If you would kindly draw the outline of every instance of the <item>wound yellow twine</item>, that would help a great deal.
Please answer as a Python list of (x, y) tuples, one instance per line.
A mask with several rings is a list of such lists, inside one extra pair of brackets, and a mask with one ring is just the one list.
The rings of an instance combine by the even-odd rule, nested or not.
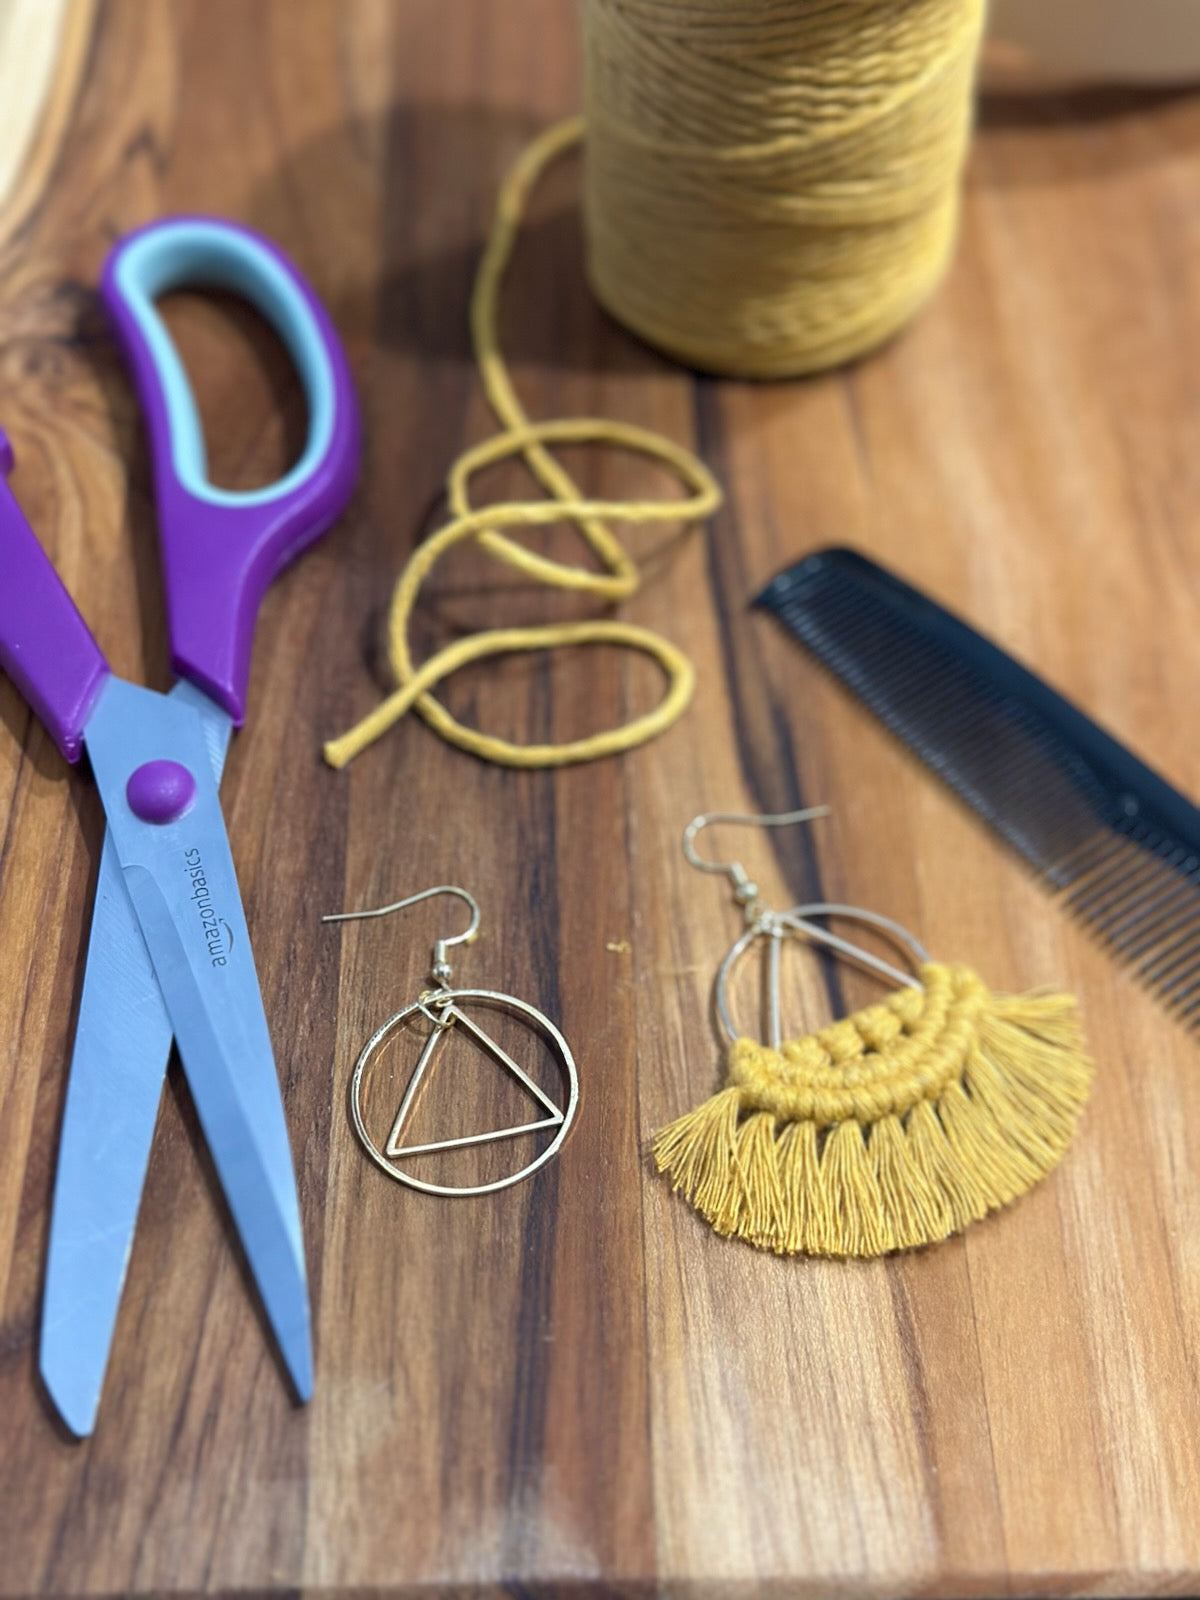
[(872, 1256), (942, 1240), (1027, 1191), (1059, 1162), (1070, 1141), (1093, 1079), (1072, 996), (1062, 994), (994, 995), (970, 968), (928, 963), (919, 971), (923, 988), (902, 988), (883, 1001), (777, 1050), (742, 1038), (730, 1046), (727, 1088), (655, 1135), (655, 1162), (718, 1232), (779, 1253)]
[[(689, 659), (667, 639), (649, 629), (610, 619), (483, 630), (449, 645), (416, 667), (407, 640), (408, 622), (423, 582), (443, 553), (469, 539), (498, 561), (549, 587), (586, 592), (608, 603), (626, 600), (639, 589), (639, 569), (608, 524), (687, 523), (710, 515), (720, 503), (721, 491), (706, 467), (692, 452), (653, 431), (605, 419), (581, 418), (531, 422), (517, 397), (497, 337), (499, 292), (532, 187), (551, 160), (580, 143), (584, 125), (578, 117), (551, 128), (524, 151), (501, 187), (493, 227), (477, 273), (471, 305), (472, 340), (485, 392), (504, 431), (459, 456), (447, 476), (447, 500), (453, 518), (414, 551), (395, 588), (388, 618), (388, 655), (398, 688), (353, 729), (323, 747), (328, 764), (340, 769), (414, 707), (445, 740), (486, 760), (516, 767), (547, 767), (589, 760), (634, 747), (670, 726), (688, 706), (695, 678)], [(617, 728), (559, 744), (517, 744), (471, 728), (457, 720), (429, 691), (461, 666), (493, 655), (594, 643), (611, 644), (646, 652), (660, 664), (669, 683), (665, 696), (652, 711)], [(667, 466), (689, 493), (677, 500), (589, 500), (546, 447), (564, 444), (592, 444), (627, 449)], [(474, 473), (519, 454), (551, 498), (473, 508), (469, 491)], [(525, 547), (500, 530), (537, 527), (566, 521), (576, 527), (601, 569), (562, 564)]]
[(879, 344), (899, 329), (931, 294), (949, 262), (956, 231), (959, 180), (970, 136), (974, 77), (986, 0), (590, 0), (586, 7), (587, 218), (590, 281), (598, 298), (619, 320), (666, 353), (707, 371), (762, 378), (796, 375), (843, 363)]

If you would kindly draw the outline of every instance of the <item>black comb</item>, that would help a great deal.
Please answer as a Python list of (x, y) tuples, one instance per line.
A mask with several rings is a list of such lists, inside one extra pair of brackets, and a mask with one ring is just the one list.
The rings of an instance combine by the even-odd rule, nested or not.
[(769, 610), (1046, 879), (1069, 909), (1189, 1027), (1200, 1027), (1200, 810), (1049, 686), (932, 600), (853, 550), (833, 548), (812, 554), (776, 577), (755, 602)]

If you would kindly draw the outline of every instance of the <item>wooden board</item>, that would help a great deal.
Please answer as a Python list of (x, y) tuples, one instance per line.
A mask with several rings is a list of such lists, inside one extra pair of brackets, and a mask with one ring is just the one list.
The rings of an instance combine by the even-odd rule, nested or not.
[[(223, 791), (297, 1153), (316, 1319), (318, 1387), (311, 1407), (292, 1407), (249, 1292), (183, 1083), (171, 1072), (96, 1435), (76, 1445), (58, 1428), (36, 1378), (36, 1341), (56, 1143), (103, 818), (86, 774), (68, 773), (7, 682), (0, 698), (0, 1594), (1077, 1594), (1190, 1593), (1200, 1584), (1200, 1081), (1195, 1046), (1066, 922), (1008, 854), (747, 602), (766, 578), (811, 547), (846, 540), (879, 555), (1008, 643), (1192, 794), (1200, 793), (1200, 745), (1191, 729), (1200, 597), (1200, 207), (1200, 106), (1190, 97), (999, 98), (984, 109), (954, 276), (919, 327), (843, 376), (771, 388), (693, 380), (627, 338), (593, 306), (582, 277), (574, 166), (547, 181), (516, 262), (503, 320), (519, 386), (534, 415), (597, 413), (652, 425), (701, 448), (729, 490), (711, 529), (636, 540), (653, 558), (631, 617), (662, 628), (697, 659), (697, 704), (675, 731), (632, 757), (551, 775), (477, 765), (412, 720), (340, 776), (322, 766), (318, 746), (377, 698), (380, 623), (393, 575), (429, 522), (443, 467), (490, 428), (467, 351), (465, 300), (498, 177), (531, 133), (580, 102), (576, 11), (559, 0), (111, 4), (101, 7), (63, 139), (36, 203), (0, 245), (0, 393), (20, 460), (14, 486), (121, 672), (168, 682), (146, 448), (130, 389), (93, 299), (102, 256), (118, 232), (172, 209), (217, 211), (263, 227), (304, 265), (345, 333), (369, 440), (361, 493), (338, 529), (276, 586), (260, 620), (248, 726), (235, 745)], [(714, 968), (738, 924), (720, 886), (682, 864), (680, 827), (705, 806), (777, 808), (805, 799), (836, 808), (812, 835), (734, 841), (769, 894), (855, 899), (910, 924), (935, 952), (975, 962), (999, 988), (1063, 981), (1081, 993), (1099, 1074), (1080, 1139), (1060, 1173), (1007, 1213), (934, 1250), (866, 1265), (776, 1260), (716, 1239), (651, 1173), (649, 1132), (712, 1090), (721, 1066), (707, 1003)], [(564, 1155), (537, 1181), (483, 1202), (444, 1202), (401, 1191), (368, 1167), (346, 1123), (345, 1085), (361, 1041), (422, 982), (430, 939), (459, 923), (436, 905), (338, 933), (317, 918), (445, 880), (465, 882), (482, 901), (486, 936), (458, 961), (461, 980), (512, 989), (559, 1020), (580, 1061), (584, 1107)], [(183, 297), (169, 314), (198, 385), (220, 482), (264, 482), (297, 446), (301, 409), (280, 354), (251, 319)], [(496, 731), (563, 737), (616, 721), (656, 693), (653, 667), (602, 651), (473, 669), (447, 690), (452, 707)], [(465, 624), (564, 615), (564, 605), (465, 555), (438, 576), (416, 632), (421, 650)], [(797, 1028), (829, 1014), (820, 974), (798, 960), (787, 998)], [(580, 466), (604, 492), (660, 486), (628, 461)]]
[(0, 235), (6, 236), (15, 230), (27, 208), (43, 189), (67, 121), (73, 111), (91, 34), (95, 0), (0, 0), (0, 203)]

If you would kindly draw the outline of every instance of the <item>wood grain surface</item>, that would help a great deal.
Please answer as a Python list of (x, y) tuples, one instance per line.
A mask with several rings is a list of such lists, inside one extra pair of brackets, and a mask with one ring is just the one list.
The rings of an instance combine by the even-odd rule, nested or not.
[[(19, 459), (14, 488), (121, 672), (169, 681), (145, 443), (131, 391), (94, 299), (103, 254), (119, 232), (173, 209), (216, 211), (266, 229), (310, 274), (346, 338), (364, 409), (368, 449), (360, 494), (339, 527), (272, 590), (259, 625), (247, 727), (235, 743), (223, 792), (296, 1149), (316, 1322), (317, 1395), (295, 1409), (263, 1331), (182, 1078), (171, 1070), (97, 1429), (87, 1444), (68, 1441), (37, 1381), (36, 1342), (55, 1154), (103, 817), (87, 773), (68, 772), (7, 681), (0, 689), (0, 1594), (927, 1595), (1193, 1593), (1200, 1585), (1200, 1083), (1195, 1047), (1063, 917), (1008, 853), (748, 602), (777, 568), (824, 542), (851, 542), (877, 555), (1005, 641), (1191, 794), (1200, 794), (1200, 745), (1192, 730), (1200, 598), (1200, 104), (1190, 95), (991, 99), (983, 109), (955, 271), (932, 310), (896, 345), (843, 375), (771, 388), (696, 380), (650, 354), (597, 311), (583, 281), (576, 166), (565, 165), (540, 192), (505, 298), (504, 338), (532, 414), (598, 413), (654, 426), (699, 448), (727, 485), (728, 504), (709, 529), (639, 537), (650, 580), (627, 614), (670, 633), (698, 662), (697, 702), (674, 732), (629, 757), (551, 775), (483, 767), (410, 720), (341, 775), (324, 768), (318, 748), (378, 697), (380, 620), (395, 572), (433, 517), (445, 465), (490, 429), (466, 345), (466, 297), (498, 177), (532, 132), (580, 103), (576, 10), (562, 0), (113, 2), (99, 7), (69, 115), (32, 203), (0, 242), (0, 396)], [(971, 960), (1000, 988), (1063, 982), (1079, 991), (1098, 1068), (1094, 1098), (1067, 1163), (1024, 1201), (940, 1248), (865, 1265), (775, 1259), (718, 1239), (650, 1171), (647, 1135), (713, 1090), (721, 1070), (709, 986), (738, 920), (720, 885), (682, 864), (681, 825), (705, 806), (772, 809), (823, 799), (835, 816), (806, 833), (723, 837), (772, 895), (857, 900), (904, 921), (944, 958)], [(536, 1181), (481, 1201), (447, 1202), (403, 1191), (369, 1167), (348, 1128), (345, 1085), (361, 1042), (422, 983), (431, 938), (460, 924), (444, 905), (334, 931), (318, 916), (448, 880), (482, 900), (485, 937), (458, 960), (461, 981), (512, 990), (559, 1021), (581, 1065), (583, 1110), (563, 1154)], [(168, 313), (198, 387), (219, 482), (266, 482), (298, 447), (303, 410), (280, 350), (236, 307), (176, 296)], [(658, 692), (651, 665), (603, 650), (481, 666), (448, 687), (453, 709), (499, 732), (563, 738), (617, 721)], [(463, 552), (422, 601), (419, 648), (498, 617), (547, 621), (566, 605)], [(873, 991), (798, 955), (788, 975), (788, 1014), (799, 1031)], [(570, 457), (595, 489), (657, 492), (650, 468)]]

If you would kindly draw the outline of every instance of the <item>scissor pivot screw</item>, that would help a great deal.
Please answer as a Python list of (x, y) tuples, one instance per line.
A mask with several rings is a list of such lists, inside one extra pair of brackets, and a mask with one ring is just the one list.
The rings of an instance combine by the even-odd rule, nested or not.
[(131, 809), (141, 820), (154, 824), (164, 824), (177, 820), (188, 810), (196, 795), (196, 782), (190, 770), (181, 763), (166, 758), (144, 763), (133, 772), (126, 785), (126, 796)]

